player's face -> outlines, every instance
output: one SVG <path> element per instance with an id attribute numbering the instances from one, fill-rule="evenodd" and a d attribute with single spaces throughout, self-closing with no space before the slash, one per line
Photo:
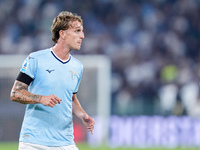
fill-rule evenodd
<path id="1" fill-rule="evenodd" d="M 82 42 L 82 40 L 84 37 L 83 28 L 82 24 L 78 21 L 73 21 L 70 27 L 66 30 L 64 30 L 65 34 L 65 39 L 66 45 L 70 50 L 74 49 L 75 50 L 80 50 Z"/>

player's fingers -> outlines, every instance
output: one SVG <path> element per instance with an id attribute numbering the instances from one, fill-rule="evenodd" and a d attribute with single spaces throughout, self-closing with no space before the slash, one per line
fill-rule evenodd
<path id="1" fill-rule="evenodd" d="M 50 103 L 54 105 L 56 105 L 58 102 L 53 98 L 52 97 Z"/>
<path id="2" fill-rule="evenodd" d="M 90 129 L 94 129 L 94 125 L 89 127 Z"/>
<path id="3" fill-rule="evenodd" d="M 54 103 L 50 101 L 47 105 L 48 106 L 52 107 L 52 108 L 56 105 Z"/>
<path id="4" fill-rule="evenodd" d="M 93 134 L 93 130 L 91 130 L 91 134 Z"/>
<path id="5" fill-rule="evenodd" d="M 94 129 L 94 126 L 90 126 L 86 128 L 89 130 L 90 131 Z"/>
<path id="6" fill-rule="evenodd" d="M 61 99 L 54 95 L 54 100 L 58 103 L 60 104 L 62 100 Z"/>
<path id="7" fill-rule="evenodd" d="M 92 132 L 90 133 L 93 134 L 93 129 L 95 128 L 88 128 L 88 132 Z"/>

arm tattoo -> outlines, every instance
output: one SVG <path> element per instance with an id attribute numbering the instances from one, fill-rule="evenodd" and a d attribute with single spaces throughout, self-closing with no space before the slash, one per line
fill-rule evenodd
<path id="1" fill-rule="evenodd" d="M 40 102 L 42 96 L 41 95 L 37 95 L 33 94 L 28 91 L 28 85 L 24 83 L 17 81 L 16 81 L 12 90 L 11 93 L 12 96 L 11 96 L 13 100 L 14 101 L 24 104 L 32 104 Z"/>

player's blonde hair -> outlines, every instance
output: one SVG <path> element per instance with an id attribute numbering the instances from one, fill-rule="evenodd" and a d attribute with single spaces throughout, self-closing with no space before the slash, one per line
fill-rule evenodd
<path id="1" fill-rule="evenodd" d="M 83 26 L 83 20 L 80 18 L 82 17 L 77 15 L 77 14 L 66 11 L 61 11 L 63 12 L 60 12 L 56 18 L 54 18 L 52 26 L 51 25 L 52 40 L 54 43 L 58 43 L 57 42 L 60 36 L 59 33 L 60 30 L 67 30 L 70 26 L 73 21 L 79 21 Z"/>

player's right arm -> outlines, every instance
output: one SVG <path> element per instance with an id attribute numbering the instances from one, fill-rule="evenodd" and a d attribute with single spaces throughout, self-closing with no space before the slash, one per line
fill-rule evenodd
<path id="1" fill-rule="evenodd" d="M 24 104 L 33 104 L 40 103 L 46 106 L 54 107 L 56 104 L 61 102 L 61 98 L 60 100 L 57 96 L 53 95 L 46 96 L 34 94 L 28 91 L 28 88 L 35 78 L 37 70 L 37 65 L 38 63 L 36 58 L 34 54 L 30 54 L 25 60 L 23 63 L 18 76 L 17 77 L 12 88 L 10 95 L 10 99 L 13 101 Z"/>
<path id="2" fill-rule="evenodd" d="M 46 106 L 54 107 L 58 102 L 60 105 L 61 100 L 62 99 L 60 99 L 56 96 L 54 95 L 44 96 L 30 93 L 28 90 L 28 86 L 27 84 L 17 80 L 15 80 L 13 87 L 11 91 L 10 96 L 11 100 L 19 103 L 26 104 L 33 104 L 40 103 Z"/>

